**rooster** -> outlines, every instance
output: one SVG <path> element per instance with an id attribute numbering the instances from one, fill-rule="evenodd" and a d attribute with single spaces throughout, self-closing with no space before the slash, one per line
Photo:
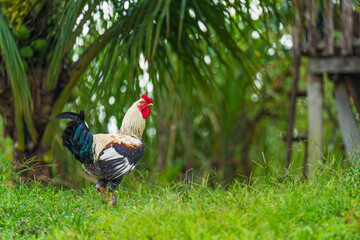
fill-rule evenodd
<path id="1" fill-rule="evenodd" d="M 144 94 L 141 98 L 133 104 L 125 114 L 120 130 L 113 134 L 98 134 L 92 135 L 85 120 L 84 112 L 81 110 L 79 114 L 71 112 L 64 112 L 55 116 L 53 120 L 68 119 L 73 119 L 67 125 L 62 135 L 63 145 L 70 150 L 77 160 L 83 164 L 83 168 L 91 175 L 95 176 L 97 180 L 96 188 L 102 197 L 104 202 L 115 206 L 117 201 L 114 191 L 121 182 L 124 176 L 132 171 L 140 159 L 143 155 L 145 149 L 145 145 L 142 139 L 146 124 L 146 119 L 150 114 L 153 99 Z M 107 197 L 106 190 L 107 186 L 110 193 L 110 202 Z"/>

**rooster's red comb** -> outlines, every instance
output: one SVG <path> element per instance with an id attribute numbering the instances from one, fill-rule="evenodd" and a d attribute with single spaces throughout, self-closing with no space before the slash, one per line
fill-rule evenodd
<path id="1" fill-rule="evenodd" d="M 153 103 L 153 99 L 148 97 L 146 94 L 144 94 L 140 97 L 143 99 L 147 102 L 147 104 Z"/>

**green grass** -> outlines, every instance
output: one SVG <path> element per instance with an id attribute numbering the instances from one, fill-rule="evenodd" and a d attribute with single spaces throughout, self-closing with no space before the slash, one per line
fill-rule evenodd
<path id="1" fill-rule="evenodd" d="M 80 191 L 59 189 L 55 186 L 44 188 L 37 183 L 27 186 L 22 184 L 15 187 L 3 178 L 0 182 L 0 239 L 360 239 L 360 222 L 359 188 L 360 178 L 357 171 L 349 170 L 324 174 L 318 177 L 316 185 L 301 181 L 296 178 L 282 182 L 269 178 L 257 179 L 252 186 L 236 183 L 226 190 L 220 187 L 214 188 L 196 185 L 175 184 L 169 185 L 150 184 L 144 179 L 137 179 L 132 176 L 126 177 L 117 192 L 118 205 L 114 207 L 102 204 L 94 187 L 88 187 Z"/>

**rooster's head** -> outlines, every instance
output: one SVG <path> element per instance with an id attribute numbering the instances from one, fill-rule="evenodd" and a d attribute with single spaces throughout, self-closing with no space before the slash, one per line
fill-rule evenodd
<path id="1" fill-rule="evenodd" d="M 146 94 L 145 95 L 144 93 L 138 102 L 137 106 L 139 110 L 142 114 L 142 117 L 145 119 L 149 116 L 151 111 L 150 106 L 152 106 L 153 100 L 153 99 L 148 97 Z"/>

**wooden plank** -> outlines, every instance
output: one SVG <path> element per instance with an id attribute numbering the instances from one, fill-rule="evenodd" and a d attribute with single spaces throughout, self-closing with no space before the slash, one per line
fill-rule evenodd
<path id="1" fill-rule="evenodd" d="M 326 41 L 322 40 L 318 42 L 317 43 L 316 48 L 316 52 L 315 56 L 321 58 L 326 56 L 324 56 L 325 46 L 325 42 Z M 353 38 L 352 41 L 352 46 L 353 54 L 351 55 L 359 55 L 360 51 L 360 38 Z M 342 43 L 337 41 L 335 41 L 334 44 L 334 55 L 341 55 Z M 302 43 L 301 50 L 301 55 L 304 56 L 312 56 L 306 47 L 307 46 L 306 44 L 308 43 Z"/>
<path id="2" fill-rule="evenodd" d="M 346 87 L 345 81 L 342 81 L 335 85 L 335 93 L 334 91 L 335 98 L 335 102 L 337 109 L 337 116 L 340 128 L 345 146 L 346 151 L 350 159 L 352 165 L 358 166 L 359 164 L 358 160 L 359 158 L 360 134 L 358 128 L 355 117 L 350 104 L 349 99 L 348 93 Z"/>
<path id="3" fill-rule="evenodd" d="M 324 22 L 324 30 L 325 52 L 327 56 L 333 55 L 334 53 L 334 37 L 333 33 L 334 31 L 333 12 L 333 3 L 329 0 L 324 0 L 323 2 Z"/>
<path id="4" fill-rule="evenodd" d="M 307 176 L 311 179 L 314 175 L 317 168 L 320 163 L 322 158 L 323 128 L 323 118 L 322 113 L 323 103 L 322 80 L 322 76 L 320 75 L 309 74 L 309 82 L 307 87 L 308 101 L 308 155 L 307 168 L 308 172 Z"/>
<path id="5" fill-rule="evenodd" d="M 293 142 L 304 142 L 308 140 L 306 136 L 301 136 L 295 137 L 293 136 L 291 140 Z M 286 141 L 286 137 L 284 137 L 283 140 Z"/>
<path id="6" fill-rule="evenodd" d="M 360 14 L 358 12 L 354 11 L 353 12 L 353 37 L 358 38 L 360 37 Z"/>
<path id="7" fill-rule="evenodd" d="M 342 14 L 342 55 L 350 55 L 352 52 L 352 40 L 351 42 L 352 36 L 352 13 L 351 0 L 342 0 L 342 10 L 341 8 Z"/>
<path id="8" fill-rule="evenodd" d="M 313 58 L 310 59 L 309 66 L 309 71 L 314 74 L 320 74 L 324 73 L 335 74 L 358 73 L 360 73 L 360 57 L 354 56 L 349 56 L 347 57 L 343 56 L 339 57 Z"/>
<path id="9" fill-rule="evenodd" d="M 352 97 L 354 104 L 357 110 L 358 114 L 360 114 L 360 82 L 354 77 L 350 77 L 346 78 L 346 82 L 347 88 L 349 92 L 351 97 Z"/>
<path id="10" fill-rule="evenodd" d="M 317 9 L 316 5 L 315 0 L 307 0 L 306 3 L 307 3 L 306 6 L 308 10 L 309 15 L 308 20 L 308 35 L 307 48 L 310 53 L 310 54 L 314 56 L 316 53 L 316 37 L 315 18 L 315 13 Z"/>
<path id="11" fill-rule="evenodd" d="M 298 90 L 297 93 L 297 97 L 307 97 L 307 92 L 306 91 L 302 91 Z"/>

